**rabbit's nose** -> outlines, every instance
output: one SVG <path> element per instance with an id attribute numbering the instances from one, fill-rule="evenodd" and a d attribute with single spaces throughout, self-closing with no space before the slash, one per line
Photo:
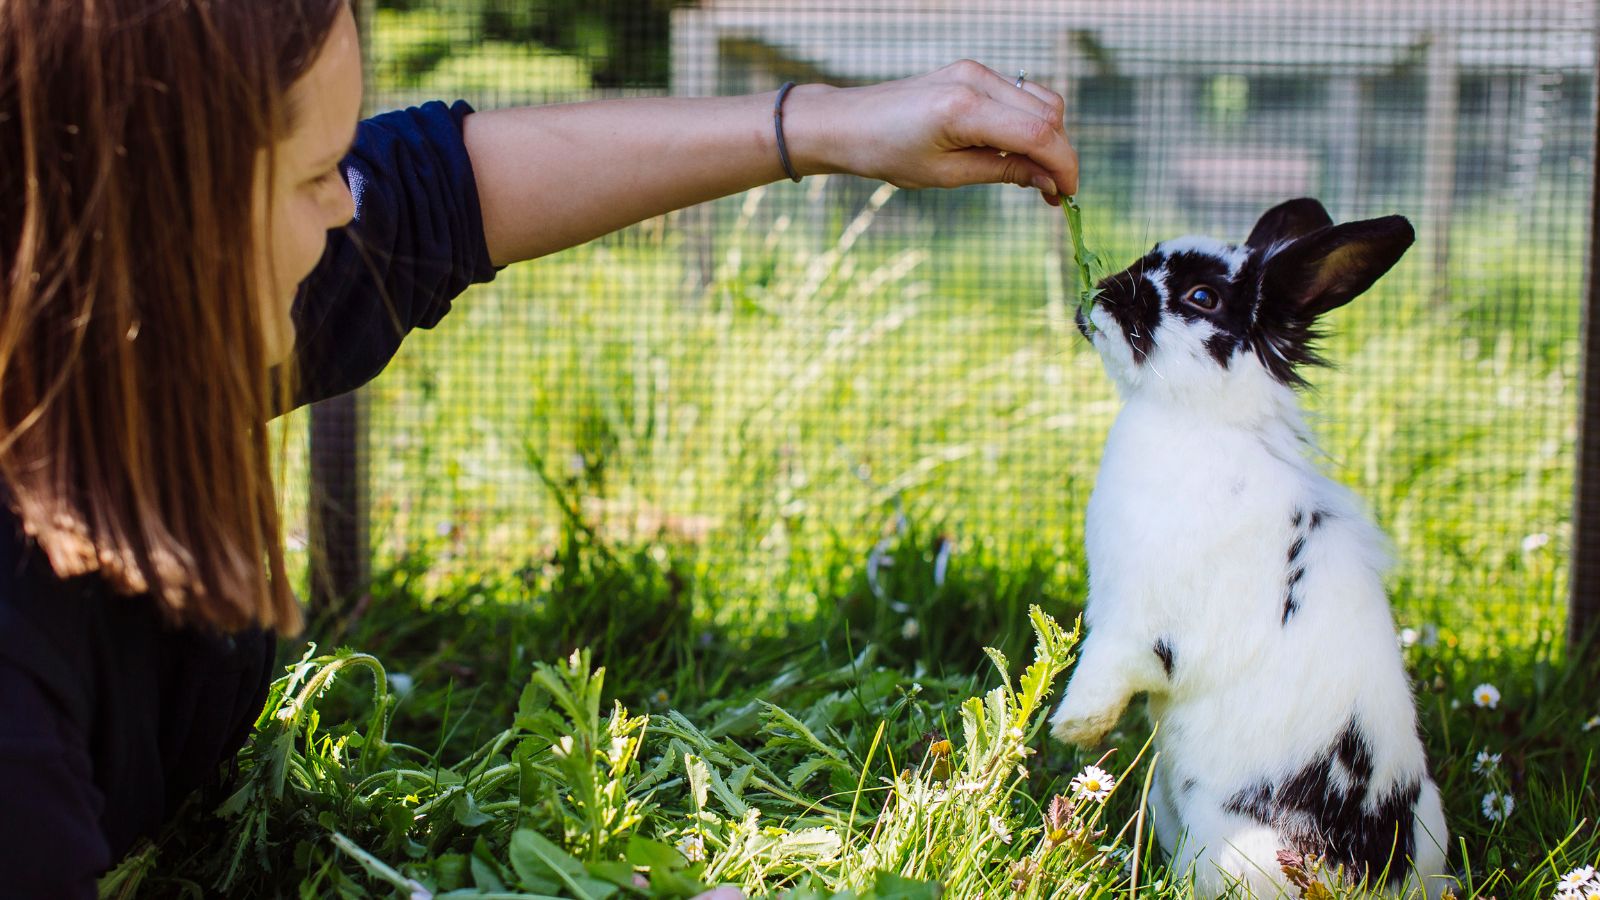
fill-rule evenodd
<path id="1" fill-rule="evenodd" d="M 1094 335 L 1100 329 L 1090 320 L 1089 315 L 1092 311 L 1093 307 L 1081 308 L 1075 312 L 1074 321 L 1079 331 L 1085 339 L 1093 343 Z"/>

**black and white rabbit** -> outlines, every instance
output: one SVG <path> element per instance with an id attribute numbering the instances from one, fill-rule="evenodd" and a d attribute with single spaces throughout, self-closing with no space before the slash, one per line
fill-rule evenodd
<path id="1" fill-rule="evenodd" d="M 1161 243 L 1125 271 L 1102 280 L 1095 304 L 1078 320 L 1125 400 L 1108 436 L 1085 524 L 1090 584 L 1081 657 L 1051 724 L 1057 738 L 1086 747 L 1101 741 L 1136 693 L 1146 693 L 1159 756 L 1150 800 L 1155 830 L 1177 873 L 1193 872 L 1197 897 L 1213 897 L 1239 886 L 1262 898 L 1292 893 L 1279 852 L 1325 858 L 1325 879 L 1345 878 L 1391 894 L 1438 896 L 1445 888 L 1446 829 L 1439 792 L 1428 773 L 1413 700 L 1382 581 L 1388 559 L 1386 539 L 1351 492 L 1327 477 L 1307 458 L 1311 442 L 1298 405 L 1299 367 L 1320 362 L 1312 347 L 1318 317 L 1356 298 L 1396 263 L 1415 239 L 1410 222 L 1398 216 L 1335 225 L 1319 201 L 1299 198 L 1266 212 L 1242 246 L 1195 236 Z"/>

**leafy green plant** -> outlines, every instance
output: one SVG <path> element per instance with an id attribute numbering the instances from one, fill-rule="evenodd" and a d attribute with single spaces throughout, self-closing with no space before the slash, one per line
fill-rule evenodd
<path id="1" fill-rule="evenodd" d="M 1083 236 L 1082 213 L 1075 196 L 1062 197 L 1061 207 L 1067 223 L 1067 232 L 1073 256 L 1072 270 L 1076 296 L 1076 314 L 1086 322 L 1098 292 L 1096 286 L 1100 278 L 1110 271 L 1111 267 L 1105 255 L 1089 251 Z"/>
<path id="2" fill-rule="evenodd" d="M 1003 653 L 991 655 L 1001 685 L 959 704 L 960 746 L 944 741 L 918 761 L 894 761 L 881 720 L 865 749 L 813 714 L 797 715 L 768 700 L 755 699 L 751 732 L 739 724 L 744 712 L 725 713 L 704 728 L 675 710 L 653 717 L 631 716 L 620 702 L 604 703 L 604 674 L 581 649 L 559 664 L 535 664 L 510 726 L 451 764 L 388 735 L 394 703 L 384 668 L 373 656 L 345 651 L 322 657 L 309 650 L 274 685 L 253 739 L 241 759 L 241 781 L 216 811 L 223 853 L 194 831 L 169 836 L 153 857 L 184 861 L 151 882 L 203 886 L 236 896 L 321 895 L 392 889 L 408 896 L 542 895 L 601 899 L 620 892 L 687 897 L 720 880 L 763 891 L 786 886 L 887 897 L 913 883 L 989 883 L 1017 862 L 1009 841 L 969 846 L 951 839 L 971 825 L 1013 818 L 1009 805 L 1053 683 L 1069 664 L 1075 636 L 1034 608 L 1035 659 L 1014 685 Z M 364 669 L 373 679 L 369 712 L 358 721 L 325 722 L 319 706 L 344 676 Z M 106 884 L 129 891 L 153 871 L 149 852 Z M 834 790 L 820 796 L 810 792 L 819 779 Z M 887 791 L 868 777 L 886 771 Z M 756 740 L 748 745 L 731 737 L 742 730 Z"/>

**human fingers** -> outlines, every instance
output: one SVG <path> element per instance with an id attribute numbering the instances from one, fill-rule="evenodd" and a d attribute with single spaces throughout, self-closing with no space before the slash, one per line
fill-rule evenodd
<path id="1" fill-rule="evenodd" d="M 1002 157 L 989 148 L 971 148 L 946 154 L 942 161 L 942 181 L 947 186 L 990 183 L 1012 184 L 1038 190 L 1047 202 L 1057 206 L 1060 201 L 1060 190 L 1053 178 L 1046 170 L 1028 157 L 1021 154 L 1008 154 Z"/>
<path id="2" fill-rule="evenodd" d="M 991 148 L 1005 152 L 1007 156 L 1021 154 L 1040 167 L 1060 193 L 1071 194 L 1076 192 L 1078 180 L 1078 161 L 1076 153 L 1063 132 L 1050 120 L 1003 105 L 974 103 L 949 125 L 951 137 L 959 148 Z"/>
<path id="3" fill-rule="evenodd" d="M 1032 81 L 1023 81 L 1022 89 L 1044 103 L 1049 117 L 1064 129 L 1065 109 L 1065 100 L 1061 95 L 1050 89 Z"/>
<path id="4" fill-rule="evenodd" d="M 1039 116 L 1051 122 L 1058 129 L 1063 128 L 1064 104 L 1060 97 L 1047 89 L 1025 79 L 1020 73 L 1016 80 L 1008 78 L 988 66 L 977 64 L 977 68 L 967 70 L 976 83 L 972 85 L 991 98 L 1007 105 Z"/>

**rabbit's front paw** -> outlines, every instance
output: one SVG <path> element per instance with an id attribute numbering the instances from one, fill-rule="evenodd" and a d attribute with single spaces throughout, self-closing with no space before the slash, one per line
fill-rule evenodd
<path id="1" fill-rule="evenodd" d="M 1083 713 L 1069 709 L 1064 701 L 1051 719 L 1051 732 L 1058 739 L 1068 744 L 1086 748 L 1096 747 L 1108 732 L 1118 723 L 1119 715 L 1113 712 Z"/>

